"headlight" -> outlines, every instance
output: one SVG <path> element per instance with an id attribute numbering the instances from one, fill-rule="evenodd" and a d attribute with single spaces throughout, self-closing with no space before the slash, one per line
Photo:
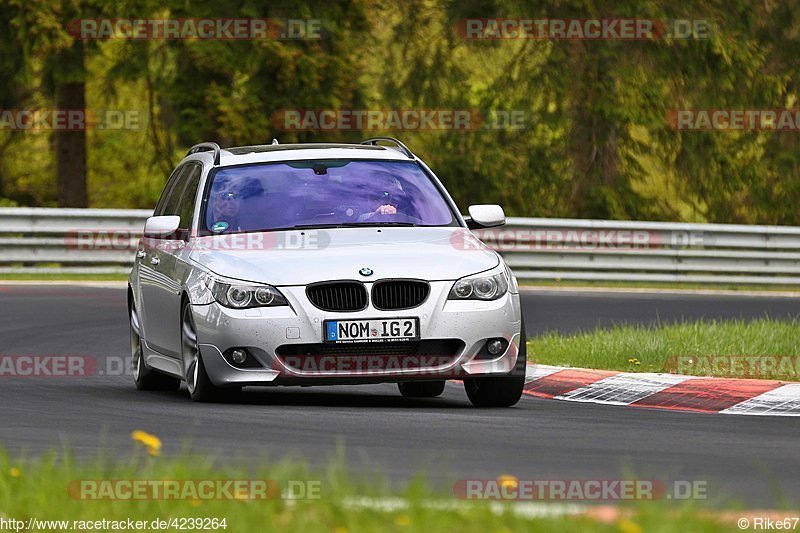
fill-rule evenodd
<path id="1" fill-rule="evenodd" d="M 516 294 L 519 292 L 518 286 L 518 282 L 516 277 L 508 266 L 506 264 L 506 272 L 508 277 L 509 283 L 509 292 Z"/>
<path id="2" fill-rule="evenodd" d="M 286 306 L 288 304 L 283 295 L 275 287 L 268 285 L 259 285 L 232 283 L 224 282 L 214 279 L 208 279 L 206 283 L 215 300 L 224 306 L 237 309 L 242 309 L 260 307 Z"/>
<path id="3" fill-rule="evenodd" d="M 503 296 L 508 290 L 508 282 L 505 271 L 493 275 L 463 278 L 456 282 L 450 292 L 448 299 L 455 300 L 495 300 Z"/>

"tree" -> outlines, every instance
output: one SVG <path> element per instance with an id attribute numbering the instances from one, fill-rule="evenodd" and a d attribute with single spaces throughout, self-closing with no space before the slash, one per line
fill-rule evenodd
<path id="1" fill-rule="evenodd" d="M 86 128 L 74 130 L 57 129 L 53 132 L 56 168 L 58 203 L 59 207 L 88 207 L 87 176 Z M 86 111 L 86 82 L 85 49 L 83 41 L 75 39 L 69 46 L 58 49 L 46 60 L 46 72 L 50 79 L 49 91 L 52 95 L 55 109 L 60 110 L 77 110 Z M 88 126 L 87 114 L 84 114 L 84 124 Z"/>
<path id="2" fill-rule="evenodd" d="M 0 71 L 3 75 L 0 79 L 0 110 L 12 110 L 23 106 L 30 98 L 30 91 L 25 81 L 26 59 L 15 33 L 10 31 L 0 33 Z M 2 164 L 7 150 L 11 147 L 18 136 L 18 132 L 12 130 L 0 133 L 0 175 L 0 202 L 7 194 L 4 176 L 5 169 Z M 0 20 L 11 20 L 12 10 L 8 4 L 0 3 Z"/>
<path id="3" fill-rule="evenodd" d="M 43 64 L 42 87 L 46 95 L 53 101 L 55 109 L 86 111 L 85 92 L 86 75 L 85 56 L 86 44 L 68 33 L 69 22 L 83 17 L 86 12 L 94 12 L 88 2 L 80 0 L 10 0 L 10 6 L 13 12 L 11 20 L 17 31 L 17 38 L 22 42 L 27 61 L 32 62 L 41 60 Z M 86 164 L 86 131 L 82 128 L 74 131 L 56 130 L 53 135 L 53 144 L 55 156 L 58 203 L 59 207 L 87 207 Z"/>

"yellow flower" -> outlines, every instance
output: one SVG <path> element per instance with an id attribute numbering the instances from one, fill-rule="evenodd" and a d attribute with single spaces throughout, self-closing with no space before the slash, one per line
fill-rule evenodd
<path id="1" fill-rule="evenodd" d="M 501 489 L 505 491 L 509 491 L 509 497 L 513 497 L 517 490 L 519 485 L 519 479 L 512 475 L 504 474 L 497 478 L 498 483 Z"/>
<path id="2" fill-rule="evenodd" d="M 131 436 L 133 440 L 142 444 L 147 448 L 147 451 L 150 456 L 156 456 L 160 455 L 162 444 L 159 438 L 153 435 L 140 430 L 137 430 L 132 432 Z"/>
<path id="3" fill-rule="evenodd" d="M 404 514 L 397 516 L 395 523 L 399 526 L 406 526 L 410 525 L 411 521 L 409 516 Z"/>
<path id="4" fill-rule="evenodd" d="M 9 472 L 10 476 L 16 478 L 17 478 L 21 477 L 22 473 L 20 469 L 17 467 L 12 467 Z"/>
<path id="5" fill-rule="evenodd" d="M 637 524 L 626 519 L 618 523 L 619 530 L 623 533 L 642 533 L 642 528 Z"/>
<path id="6" fill-rule="evenodd" d="M 189 502 L 192 507 L 198 507 L 201 505 L 201 501 L 198 499 L 193 498 L 189 499 Z"/>
<path id="7" fill-rule="evenodd" d="M 338 526 L 334 529 L 334 533 L 348 533 L 348 529 L 342 526 Z"/>

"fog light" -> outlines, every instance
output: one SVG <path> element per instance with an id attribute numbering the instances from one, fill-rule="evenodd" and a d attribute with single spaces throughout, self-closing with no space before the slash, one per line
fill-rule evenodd
<path id="1" fill-rule="evenodd" d="M 497 355 L 503 351 L 504 344 L 500 339 L 495 339 L 487 342 L 487 348 L 488 352 L 492 355 Z"/>
<path id="2" fill-rule="evenodd" d="M 246 360 L 248 355 L 246 351 L 242 349 L 236 349 L 231 352 L 231 359 L 235 364 L 239 365 L 243 364 Z"/>

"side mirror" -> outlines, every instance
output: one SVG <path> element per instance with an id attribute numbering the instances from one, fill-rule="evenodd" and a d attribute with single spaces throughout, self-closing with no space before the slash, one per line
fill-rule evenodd
<path id="1" fill-rule="evenodd" d="M 470 229 L 476 229 L 500 226 L 505 225 L 505 215 L 502 206 L 490 204 L 470 205 L 468 209 L 470 217 L 466 220 L 467 224 Z"/>
<path id="2" fill-rule="evenodd" d="M 172 216 L 156 216 L 148 218 L 146 221 L 144 229 L 144 236 L 149 238 L 162 239 L 166 238 L 175 233 L 179 229 L 180 223 L 180 217 L 174 215 Z"/>

